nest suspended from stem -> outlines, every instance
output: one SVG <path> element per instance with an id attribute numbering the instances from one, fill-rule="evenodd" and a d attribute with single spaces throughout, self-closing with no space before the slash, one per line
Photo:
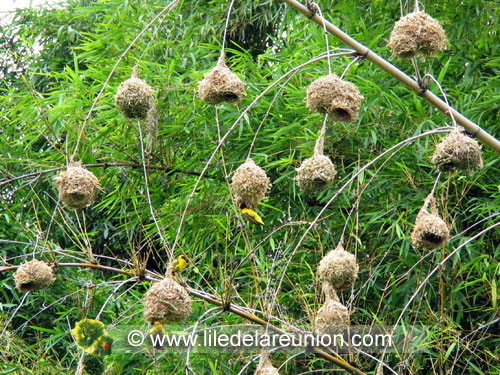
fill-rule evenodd
<path id="1" fill-rule="evenodd" d="M 477 141 L 462 133 L 458 128 L 454 128 L 448 135 L 443 138 L 441 142 L 437 145 L 431 161 L 442 172 L 457 170 L 470 171 L 483 168 L 482 152 L 481 147 Z"/>
<path id="2" fill-rule="evenodd" d="M 329 74 L 319 78 L 310 84 L 306 90 L 307 95 L 306 100 L 307 109 L 321 113 L 328 113 L 330 117 L 337 121 L 346 122 L 354 122 L 357 118 L 360 106 L 360 102 L 363 98 L 354 84 L 344 81 L 334 74 Z"/>
<path id="3" fill-rule="evenodd" d="M 223 102 L 227 102 L 231 104 L 236 104 L 240 102 L 243 96 L 247 96 L 244 88 L 244 84 L 237 75 L 230 70 L 225 63 L 225 55 L 222 53 L 215 67 L 207 73 L 204 74 L 204 78 L 198 83 L 198 95 L 205 103 L 215 105 Z"/>
<path id="4" fill-rule="evenodd" d="M 318 311 L 314 320 L 314 332 L 319 335 L 328 334 L 332 335 L 342 333 L 344 328 L 350 324 L 350 315 L 348 310 L 340 301 L 333 287 L 328 283 L 326 283 L 322 286 L 325 293 L 325 303 Z"/>
<path id="5" fill-rule="evenodd" d="M 436 201 L 430 194 L 425 200 L 423 205 L 418 214 L 411 235 L 411 241 L 413 246 L 418 249 L 434 249 L 445 244 L 449 237 L 449 229 L 445 222 L 440 218 Z M 427 209 L 430 203 L 431 213 L 429 213 Z"/>
<path id="6" fill-rule="evenodd" d="M 318 266 L 318 273 L 319 279 L 330 284 L 335 291 L 341 291 L 352 287 L 356 279 L 359 268 L 354 255 L 344 250 L 342 245 L 342 241 L 340 241 L 336 248 L 325 255 Z"/>
<path id="7" fill-rule="evenodd" d="M 245 162 L 237 168 L 232 178 L 232 186 L 235 196 L 236 202 L 240 207 L 243 206 L 255 210 L 260 201 L 264 198 L 269 188 L 270 181 L 263 169 L 256 165 L 254 161 L 250 157 Z"/>
<path id="8" fill-rule="evenodd" d="M 188 317 L 191 311 L 191 300 L 185 288 L 176 282 L 172 277 L 171 270 L 162 281 L 154 284 L 147 292 L 143 301 L 144 307 L 144 316 L 146 320 L 153 324 L 156 322 L 163 324 L 167 322 L 182 322 Z"/>
<path id="9" fill-rule="evenodd" d="M 60 199 L 70 210 L 79 210 L 91 205 L 94 200 L 96 189 L 99 189 L 99 182 L 93 173 L 81 166 L 81 162 L 71 162 L 67 169 L 54 178 L 55 184 L 58 189 Z"/>
<path id="10" fill-rule="evenodd" d="M 419 11 L 408 14 L 396 22 L 393 31 L 391 32 L 390 39 L 388 46 L 395 56 L 406 58 L 416 56 L 414 55 L 430 56 L 444 50 L 446 46 L 446 38 L 445 33 L 439 22 L 423 11 Z"/>
<path id="11" fill-rule="evenodd" d="M 34 259 L 24 263 L 18 268 L 14 274 L 14 277 L 17 289 L 21 292 L 26 292 L 36 290 L 46 289 L 56 281 L 53 270 L 47 263 Z"/>
<path id="12" fill-rule="evenodd" d="M 261 355 L 259 363 L 255 372 L 254 375 L 279 375 L 278 369 L 273 366 L 270 360 L 268 351 L 264 348 L 261 353 Z"/>
<path id="13" fill-rule="evenodd" d="M 144 81 L 138 78 L 137 71 L 137 67 L 135 67 L 132 74 L 131 78 L 128 79 L 120 84 L 115 95 L 115 103 L 125 117 L 129 119 L 146 119 L 149 111 L 155 104 L 153 92 L 150 86 Z"/>

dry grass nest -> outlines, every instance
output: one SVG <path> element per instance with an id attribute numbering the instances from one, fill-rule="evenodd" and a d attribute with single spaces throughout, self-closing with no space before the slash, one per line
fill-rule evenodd
<path id="1" fill-rule="evenodd" d="M 226 65 L 222 55 L 215 67 L 207 73 L 204 74 L 204 78 L 198 83 L 198 95 L 205 103 L 215 105 L 224 102 L 235 104 L 239 103 L 243 96 L 247 96 L 244 88 L 244 84 L 235 73 L 232 72 Z"/>
<path id="2" fill-rule="evenodd" d="M 328 113 L 328 115 L 337 121 L 348 122 L 356 121 L 360 106 L 360 102 L 363 98 L 354 84 L 344 81 L 334 74 L 329 74 L 316 80 L 309 85 L 306 90 L 307 95 L 306 100 L 307 109 L 321 113 Z"/>
<path id="3" fill-rule="evenodd" d="M 17 289 L 22 292 L 44 289 L 48 287 L 56 281 L 53 273 L 53 269 L 45 262 L 34 259 L 33 260 L 23 263 L 14 274 L 14 277 Z"/>
<path id="4" fill-rule="evenodd" d="M 271 362 L 269 358 L 269 356 L 267 352 L 263 352 L 260 359 L 259 363 L 255 372 L 254 375 L 279 375 L 278 369 L 274 367 Z"/>
<path id="5" fill-rule="evenodd" d="M 300 190 L 310 193 L 316 192 L 326 187 L 331 185 L 337 173 L 335 166 L 332 162 L 329 157 L 320 154 L 316 154 L 311 157 L 303 161 L 300 167 L 296 169 L 297 174 L 295 179 Z"/>
<path id="6" fill-rule="evenodd" d="M 54 178 L 55 183 L 58 189 L 60 199 L 69 209 L 74 210 L 82 209 L 92 204 L 94 200 L 96 189 L 99 189 L 99 181 L 93 173 L 81 166 L 81 162 L 71 162 L 67 169 Z"/>
<path id="7" fill-rule="evenodd" d="M 483 167 L 482 152 L 481 147 L 477 141 L 464 134 L 458 129 L 454 129 L 446 136 L 442 140 L 436 147 L 435 151 L 430 161 L 441 171 L 451 171 L 456 170 L 471 171 L 476 169 L 480 169 Z"/>
<path id="8" fill-rule="evenodd" d="M 249 158 L 246 162 L 239 166 L 236 170 L 232 178 L 232 187 L 235 195 L 236 203 L 240 206 L 242 205 L 248 208 L 255 209 L 260 201 L 264 198 L 269 188 L 270 180 L 263 169 L 256 165 L 254 161 Z"/>
<path id="9" fill-rule="evenodd" d="M 433 249 L 445 244 L 449 237 L 449 230 L 447 225 L 440 217 L 437 210 L 437 204 L 434 198 L 428 197 L 424 203 L 417 216 L 411 235 L 411 242 L 414 247 L 420 249 Z M 426 210 L 429 203 L 431 204 L 431 214 Z"/>
<path id="10" fill-rule="evenodd" d="M 191 311 L 191 300 L 187 291 L 170 276 L 167 276 L 161 281 L 153 285 L 147 292 L 143 301 L 144 307 L 144 316 L 146 320 L 152 323 L 159 322 L 163 324 L 167 322 L 182 322 L 188 317 Z"/>
<path id="11" fill-rule="evenodd" d="M 350 288 L 353 286 L 356 279 L 359 268 L 354 255 L 344 250 L 343 246 L 340 244 L 334 249 L 327 253 L 320 262 L 317 273 L 319 277 L 322 281 L 330 284 L 335 290 L 340 291 Z"/>
<path id="12" fill-rule="evenodd" d="M 115 103 L 125 117 L 129 119 L 146 119 L 150 108 L 155 105 L 154 100 L 153 92 L 150 86 L 145 81 L 133 76 L 132 77 L 121 83 L 118 88 L 115 97 Z"/>
<path id="13" fill-rule="evenodd" d="M 348 309 L 340 301 L 334 289 L 329 284 L 325 288 L 325 303 L 318 311 L 314 320 L 314 332 L 319 335 L 328 334 L 333 334 L 342 333 L 344 327 L 350 325 L 350 315 Z"/>
<path id="14" fill-rule="evenodd" d="M 445 33 L 439 22 L 424 12 L 420 11 L 407 14 L 396 22 L 393 30 L 390 36 L 390 40 L 388 46 L 394 55 L 400 57 L 411 57 L 415 55 L 430 56 L 445 49 L 446 43 L 446 38 Z"/>

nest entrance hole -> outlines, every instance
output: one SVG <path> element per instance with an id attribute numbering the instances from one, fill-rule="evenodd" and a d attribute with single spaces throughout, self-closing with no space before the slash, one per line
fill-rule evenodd
<path id="1" fill-rule="evenodd" d="M 334 115 L 340 120 L 342 121 L 346 121 L 350 120 L 350 117 L 349 112 L 342 108 L 335 108 L 333 111 Z"/>
<path id="2" fill-rule="evenodd" d="M 427 241 L 434 244 L 438 244 L 442 242 L 444 239 L 444 237 L 437 235 L 434 233 L 425 231 L 423 234 L 423 238 Z"/>

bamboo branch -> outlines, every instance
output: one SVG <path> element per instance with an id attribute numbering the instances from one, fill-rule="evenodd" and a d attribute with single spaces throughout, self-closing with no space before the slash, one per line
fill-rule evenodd
<path id="1" fill-rule="evenodd" d="M 465 128 L 468 132 L 498 153 L 500 153 L 500 141 L 498 140 L 474 123 L 453 108 L 448 106 L 444 101 L 427 89 L 422 89 L 417 82 L 403 72 L 371 50 L 351 37 L 322 17 L 313 13 L 305 6 L 295 0 L 282 0 L 293 8 L 298 11 L 317 24 L 322 27 L 325 25 L 327 30 L 337 38 L 355 50 L 362 56 L 382 69 L 402 83 L 444 114 L 452 119 L 454 118 L 459 125 Z"/>

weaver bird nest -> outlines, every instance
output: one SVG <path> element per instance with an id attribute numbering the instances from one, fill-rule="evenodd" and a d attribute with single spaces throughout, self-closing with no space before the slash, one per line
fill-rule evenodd
<path id="1" fill-rule="evenodd" d="M 396 22 L 393 30 L 390 36 L 390 40 L 388 46 L 394 55 L 400 57 L 412 57 L 416 55 L 430 56 L 444 50 L 446 45 L 446 38 L 445 33 L 439 22 L 424 12 L 421 11 L 408 14 Z"/>
<path id="2" fill-rule="evenodd" d="M 215 67 L 207 73 L 204 74 L 204 78 L 198 83 L 198 95 L 205 103 L 215 105 L 224 102 L 235 104 L 239 103 L 243 96 L 247 96 L 244 88 L 244 84 L 235 73 L 234 73 L 226 66 L 224 54 L 222 54 L 219 59 Z"/>
<path id="3" fill-rule="evenodd" d="M 457 170 L 470 171 L 476 169 L 480 169 L 483 167 L 482 152 L 481 147 L 477 141 L 464 134 L 457 128 L 455 128 L 446 136 L 442 140 L 436 147 L 435 151 L 430 161 L 441 171 L 448 171 Z"/>
<path id="4" fill-rule="evenodd" d="M 354 255 L 344 250 L 344 249 L 340 242 L 335 249 L 326 254 L 320 262 L 317 273 L 319 277 L 322 281 L 330 284 L 332 288 L 338 291 L 344 290 L 353 286 L 356 279 L 359 268 Z"/>
<path id="5" fill-rule="evenodd" d="M 360 106 L 360 102 L 363 98 L 354 84 L 344 81 L 334 74 L 329 74 L 316 80 L 309 85 L 306 90 L 307 95 L 306 100 L 307 109 L 321 113 L 328 113 L 330 117 L 338 121 L 347 122 L 352 122 L 356 120 Z"/>
<path id="6" fill-rule="evenodd" d="M 147 292 L 143 301 L 144 307 L 144 316 L 146 320 L 152 323 L 157 322 L 163 324 L 167 322 L 180 322 L 185 320 L 189 315 L 191 311 L 191 300 L 186 290 L 172 278 L 171 273 L 161 281 L 153 285 Z"/>
<path id="7" fill-rule="evenodd" d="M 99 182 L 93 173 L 81 166 L 81 162 L 71 162 L 67 169 L 54 178 L 55 183 L 58 189 L 60 199 L 69 209 L 74 210 L 82 209 L 92 204 L 95 196 L 96 189 L 99 189 Z"/>
<path id="8" fill-rule="evenodd" d="M 22 292 L 44 289 L 48 287 L 56 281 L 53 273 L 53 269 L 45 262 L 34 259 L 33 260 L 23 263 L 14 274 L 14 277 L 17 289 Z"/>
<path id="9" fill-rule="evenodd" d="M 144 81 L 137 76 L 137 69 L 133 70 L 132 77 L 121 83 L 118 88 L 115 97 L 115 103 L 125 117 L 129 119 L 147 119 L 148 111 L 155 105 L 153 92 L 150 86 Z"/>
<path id="10" fill-rule="evenodd" d="M 279 375 L 278 369 L 274 367 L 271 362 L 269 358 L 269 355 L 267 351 L 263 350 L 259 363 L 255 372 L 254 375 Z"/>
<path id="11" fill-rule="evenodd" d="M 350 315 L 347 308 L 341 303 L 335 291 L 327 282 L 324 286 L 325 296 L 325 303 L 318 311 L 314 320 L 314 332 L 319 335 L 326 334 L 337 334 L 343 332 L 343 327 L 350 325 Z"/>
<path id="12" fill-rule="evenodd" d="M 297 174 L 295 179 L 300 190 L 310 193 L 316 192 L 326 187 L 331 185 L 337 173 L 336 168 L 328 156 L 316 154 L 311 157 L 303 161 L 300 167 L 296 169 Z"/>
<path id="13" fill-rule="evenodd" d="M 255 210 L 258 204 L 263 198 L 269 188 L 270 181 L 263 169 L 256 165 L 254 161 L 250 158 L 237 168 L 232 178 L 232 186 L 235 196 L 236 202 L 240 207 L 243 206 Z"/>
<path id="14" fill-rule="evenodd" d="M 437 202 L 432 196 L 428 196 L 418 214 L 411 235 L 411 241 L 414 247 L 420 249 L 433 249 L 445 244 L 449 237 L 449 229 L 445 222 L 440 218 L 437 207 Z M 431 209 L 431 213 L 429 213 L 427 209 L 430 203 Z"/>

